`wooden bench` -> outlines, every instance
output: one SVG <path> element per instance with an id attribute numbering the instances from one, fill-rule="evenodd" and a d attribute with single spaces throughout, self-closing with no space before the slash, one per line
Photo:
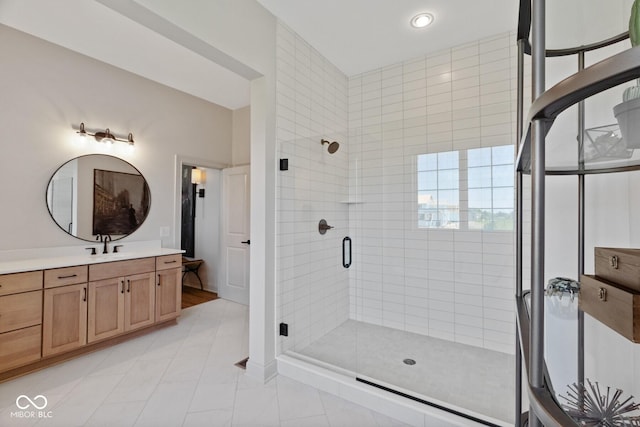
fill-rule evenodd
<path id="1" fill-rule="evenodd" d="M 198 271 L 200 267 L 204 262 L 202 259 L 190 259 L 183 256 L 182 259 L 183 274 L 182 278 L 184 283 L 184 278 L 186 274 L 190 273 L 194 274 L 197 278 L 200 284 L 201 290 L 203 290 L 203 284 L 199 275 Z"/>

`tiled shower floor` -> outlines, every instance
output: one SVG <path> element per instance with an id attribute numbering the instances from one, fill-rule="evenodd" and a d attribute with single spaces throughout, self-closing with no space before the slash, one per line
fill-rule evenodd
<path id="1" fill-rule="evenodd" d="M 299 352 L 305 356 L 355 373 L 359 377 L 456 410 L 480 418 L 495 422 L 514 424 L 515 379 L 515 359 L 512 355 L 361 322 L 349 320 Z M 416 363 L 410 366 L 402 362 L 406 359 L 413 359 Z"/>

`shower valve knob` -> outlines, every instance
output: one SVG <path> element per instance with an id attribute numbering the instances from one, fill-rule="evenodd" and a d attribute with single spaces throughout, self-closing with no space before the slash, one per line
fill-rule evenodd
<path id="1" fill-rule="evenodd" d="M 324 235 L 326 232 L 326 231 L 335 228 L 332 226 L 328 225 L 325 219 L 321 219 L 318 226 L 318 230 L 320 234 Z"/>

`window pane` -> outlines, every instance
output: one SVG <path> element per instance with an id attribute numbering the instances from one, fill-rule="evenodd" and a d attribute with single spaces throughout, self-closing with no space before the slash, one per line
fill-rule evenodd
<path id="1" fill-rule="evenodd" d="M 468 187 L 470 188 L 491 187 L 491 168 L 488 166 L 484 167 L 474 167 L 468 169 Z"/>
<path id="2" fill-rule="evenodd" d="M 437 172 L 433 171 L 434 172 L 418 172 L 418 190 L 420 191 L 425 190 L 429 190 L 433 189 L 434 190 L 438 188 Z"/>
<path id="3" fill-rule="evenodd" d="M 491 165 L 491 147 L 484 147 L 486 148 L 471 149 L 467 151 L 468 159 L 468 167 L 487 166 Z"/>
<path id="4" fill-rule="evenodd" d="M 452 151 L 448 152 L 444 152 L 438 153 L 438 169 L 458 169 L 458 151 Z"/>
<path id="5" fill-rule="evenodd" d="M 492 153 L 493 157 L 493 165 L 506 165 L 513 164 L 514 160 L 514 145 L 507 145 L 505 146 L 499 146 L 493 147 Z"/>
<path id="6" fill-rule="evenodd" d="M 481 189 L 468 189 L 468 204 L 469 210 L 474 209 L 490 209 L 492 201 L 491 192 L 491 188 L 485 188 Z"/>
<path id="7" fill-rule="evenodd" d="M 458 151 L 445 152 L 419 155 L 417 160 L 418 208 L 418 227 L 425 228 L 459 228 L 459 188 Z"/>
<path id="8" fill-rule="evenodd" d="M 436 206 L 434 194 L 434 192 L 428 191 L 419 191 L 418 194 L 418 202 L 419 208 Z"/>
<path id="9" fill-rule="evenodd" d="M 506 165 L 502 166 L 493 166 L 493 187 L 513 187 L 514 183 L 514 169 L 512 165 Z"/>
<path id="10" fill-rule="evenodd" d="M 493 214 L 493 218 L 492 229 L 501 231 L 508 230 L 512 230 L 514 226 L 514 210 L 494 210 Z"/>
<path id="11" fill-rule="evenodd" d="M 437 154 L 422 154 L 418 156 L 418 171 L 433 170 L 437 170 Z"/>
<path id="12" fill-rule="evenodd" d="M 437 201 L 440 208 L 444 207 L 446 208 L 455 207 L 457 210 L 459 206 L 459 195 L 457 190 L 438 190 L 438 199 Z"/>
<path id="13" fill-rule="evenodd" d="M 469 229 L 474 230 L 482 230 L 486 228 L 488 224 L 490 224 L 492 220 L 491 209 L 470 209 L 468 214 L 469 222 Z"/>
<path id="14" fill-rule="evenodd" d="M 457 189 L 459 186 L 458 171 L 457 169 L 449 170 L 438 170 L 438 189 Z"/>
<path id="15" fill-rule="evenodd" d="M 514 195 L 513 188 L 494 188 L 493 193 L 493 209 L 514 209 Z"/>
<path id="16" fill-rule="evenodd" d="M 435 228 L 439 222 L 437 214 L 437 209 L 425 209 L 419 211 L 419 218 L 418 223 L 419 227 L 424 228 Z"/>

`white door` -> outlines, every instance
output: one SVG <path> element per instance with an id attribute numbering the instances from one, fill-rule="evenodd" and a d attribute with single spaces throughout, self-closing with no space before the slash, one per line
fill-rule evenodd
<path id="1" fill-rule="evenodd" d="M 249 304 L 249 276 L 250 254 L 250 166 L 239 166 L 222 170 L 223 181 L 222 250 L 222 277 L 218 291 L 221 298 L 247 305 Z"/>

